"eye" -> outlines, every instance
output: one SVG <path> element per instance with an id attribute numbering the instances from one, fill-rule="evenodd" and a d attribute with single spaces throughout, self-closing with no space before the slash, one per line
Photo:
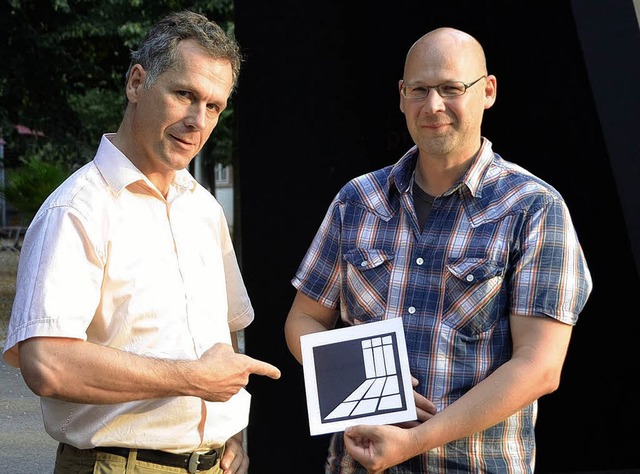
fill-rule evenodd
<path id="1" fill-rule="evenodd" d="M 412 86 L 406 88 L 406 92 L 408 97 L 415 98 L 422 98 L 428 95 L 429 91 L 429 88 L 425 86 Z"/>
<path id="2" fill-rule="evenodd" d="M 178 96 L 187 98 L 191 97 L 191 93 L 188 91 L 182 90 L 178 90 L 177 93 Z"/>
<path id="3" fill-rule="evenodd" d="M 452 82 L 450 83 L 445 83 L 439 86 L 439 90 L 443 96 L 449 96 L 462 95 L 465 91 L 465 87 L 463 83 L 459 82 Z"/>

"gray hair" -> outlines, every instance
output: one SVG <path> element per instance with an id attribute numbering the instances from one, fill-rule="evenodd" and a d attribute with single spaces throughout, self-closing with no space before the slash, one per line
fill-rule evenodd
<path id="1" fill-rule="evenodd" d="M 128 80 L 133 66 L 139 63 L 147 73 L 143 87 L 148 89 L 155 83 L 159 76 L 175 64 L 177 53 L 177 47 L 180 41 L 188 39 L 195 40 L 201 48 L 214 58 L 228 60 L 232 66 L 233 84 L 234 89 L 238 79 L 242 57 L 239 46 L 235 39 L 227 35 L 219 25 L 200 14 L 189 11 L 171 13 L 153 25 L 141 42 L 138 49 L 131 52 L 131 62 L 125 78 Z"/>

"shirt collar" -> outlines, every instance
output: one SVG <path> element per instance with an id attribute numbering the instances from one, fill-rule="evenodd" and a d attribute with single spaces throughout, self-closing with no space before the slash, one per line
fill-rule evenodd
<path id="1" fill-rule="evenodd" d="M 418 155 L 418 150 L 416 144 L 413 147 L 409 149 L 397 163 L 393 166 L 389 176 L 389 183 L 392 188 L 394 184 L 400 193 L 405 193 L 410 191 L 413 174 L 415 168 Z"/>
<path id="2" fill-rule="evenodd" d="M 482 184 L 488 168 L 493 161 L 494 155 L 492 148 L 492 143 L 487 139 L 483 137 L 480 149 L 468 170 L 462 178 L 460 183 L 453 188 L 456 189 L 462 184 L 466 185 L 472 195 L 477 198 L 481 196 Z"/>
<path id="3" fill-rule="evenodd" d="M 115 194 L 119 194 L 122 190 L 134 182 L 143 181 L 153 189 L 157 189 L 151 182 L 111 141 L 115 133 L 103 134 L 103 135 L 94 159 L 94 163 L 108 184 L 113 190 Z M 177 171 L 172 185 L 178 188 L 179 193 L 189 190 L 195 190 L 196 185 L 196 181 L 188 171 L 186 169 Z"/>
<path id="4" fill-rule="evenodd" d="M 480 195 L 482 181 L 488 167 L 491 163 L 493 159 L 492 143 L 488 139 L 483 137 L 480 149 L 467 171 L 456 185 L 444 194 L 446 195 L 451 194 L 463 184 L 466 185 L 469 190 L 474 197 L 479 197 Z M 413 145 L 393 167 L 389 177 L 390 185 L 395 185 L 400 193 L 405 193 L 410 192 L 415 168 L 418 155 L 417 145 Z"/>

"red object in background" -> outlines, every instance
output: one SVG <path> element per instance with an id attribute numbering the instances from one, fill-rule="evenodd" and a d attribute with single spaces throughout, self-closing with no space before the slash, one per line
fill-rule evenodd
<path id="1" fill-rule="evenodd" d="M 18 124 L 15 127 L 18 133 L 18 134 L 22 135 L 43 136 L 44 136 L 44 133 L 40 131 L 33 130 L 23 125 Z"/>

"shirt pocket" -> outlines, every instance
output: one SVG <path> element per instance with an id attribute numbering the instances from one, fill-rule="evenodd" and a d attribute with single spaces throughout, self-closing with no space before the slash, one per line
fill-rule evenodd
<path id="1" fill-rule="evenodd" d="M 365 322 L 384 319 L 388 293 L 390 285 L 391 265 L 394 255 L 383 250 L 375 249 L 355 248 L 346 252 L 343 257 L 346 262 L 346 289 L 344 297 L 346 304 L 347 317 L 354 323 Z"/>
<path id="2" fill-rule="evenodd" d="M 501 289 L 503 284 L 505 267 L 504 263 L 495 260 L 476 258 L 461 258 L 449 262 L 446 266 L 444 289 L 443 321 L 446 325 L 463 334 L 470 337 L 476 337 L 492 328 L 502 312 L 501 307 L 507 303 L 501 300 Z"/>

